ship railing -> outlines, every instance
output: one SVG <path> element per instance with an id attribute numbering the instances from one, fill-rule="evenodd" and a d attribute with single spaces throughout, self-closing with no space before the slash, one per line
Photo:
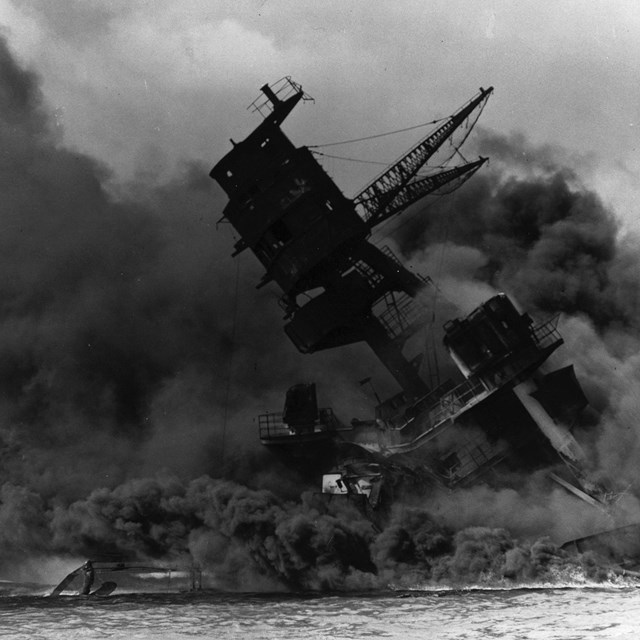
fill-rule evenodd
<path id="1" fill-rule="evenodd" d="M 414 327 L 424 315 L 424 308 L 412 298 L 405 293 L 388 293 L 381 299 L 381 303 L 387 308 L 378 316 L 378 319 L 391 339 L 396 339 Z"/>
<path id="2" fill-rule="evenodd" d="M 306 101 L 314 99 L 303 91 L 301 85 L 292 80 L 290 76 L 285 76 L 269 86 L 271 90 L 277 97 L 280 101 L 284 101 L 292 96 L 296 94 L 302 93 L 302 99 Z M 248 110 L 259 113 L 264 118 L 268 117 L 274 109 L 274 106 L 269 98 L 265 95 L 261 95 L 252 102 L 247 108 Z"/>
<path id="3" fill-rule="evenodd" d="M 477 378 L 470 378 L 442 396 L 429 412 L 429 421 L 431 425 L 436 425 L 460 412 L 474 404 L 497 387 Z M 557 330 L 559 315 L 533 329 L 533 336 L 537 347 L 541 349 L 548 348 L 562 342 L 562 338 Z M 515 377 L 516 373 L 525 369 L 530 363 L 532 357 L 528 354 L 523 354 L 521 361 L 512 367 L 511 376 Z"/>
<path id="4" fill-rule="evenodd" d="M 377 300 L 374 306 L 384 306 L 384 310 L 377 316 L 390 338 L 394 340 L 414 331 L 424 316 L 426 311 L 425 301 L 418 296 L 411 296 L 404 292 L 391 292 L 385 293 L 382 298 Z M 402 264 L 388 245 L 380 246 L 380 251 L 398 265 Z M 418 279 L 425 285 L 431 284 L 430 279 L 417 274 Z"/>
<path id="5" fill-rule="evenodd" d="M 396 264 L 401 266 L 401 262 L 400 261 L 391 248 L 387 245 L 383 245 L 379 247 L 379 248 L 382 253 L 393 260 Z"/>
<path id="6" fill-rule="evenodd" d="M 391 259 L 399 266 L 404 266 L 399 259 L 388 245 L 383 245 L 379 247 L 379 248 L 382 253 Z M 433 282 L 429 276 L 424 276 L 417 272 L 413 274 L 426 285 L 430 285 L 435 286 Z"/>
<path id="7" fill-rule="evenodd" d="M 426 396 L 411 407 L 406 413 L 418 418 L 422 414 L 426 416 L 424 427 L 417 438 L 422 438 L 443 422 L 452 417 L 486 397 L 490 391 L 479 379 L 468 379 L 445 393 L 441 397 L 434 401 L 432 393 Z M 410 420 L 398 429 L 408 427 L 412 420 Z"/>
<path id="8" fill-rule="evenodd" d="M 515 382 L 523 375 L 540 365 L 542 361 L 548 357 L 549 353 L 562 344 L 563 340 L 557 329 L 559 314 L 545 322 L 531 329 L 531 334 L 533 345 L 504 359 L 501 365 L 493 370 L 493 375 L 482 375 L 485 384 L 492 389 L 510 382 Z"/>
<path id="9" fill-rule="evenodd" d="M 321 408 L 318 412 L 318 419 L 309 425 L 305 425 L 304 429 L 295 430 L 289 425 L 283 421 L 283 413 L 279 412 L 260 414 L 258 418 L 259 435 L 261 440 L 269 440 L 285 438 L 295 438 L 303 434 L 317 433 L 336 430 L 338 426 L 338 421 L 331 408 Z"/>
<path id="10" fill-rule="evenodd" d="M 435 426 L 459 413 L 487 395 L 487 390 L 484 384 L 475 379 L 468 379 L 441 397 L 437 403 L 429 412 L 429 423 Z"/>
<path id="11" fill-rule="evenodd" d="M 504 458 L 509 449 L 505 441 L 490 442 L 482 434 L 465 431 L 463 435 L 464 440 L 456 449 L 454 464 L 438 474 L 446 483 L 451 486 L 467 478 L 479 470 L 497 462 Z"/>
<path id="12" fill-rule="evenodd" d="M 529 374 L 542 363 L 555 348 L 562 344 L 563 340 L 556 327 L 558 318 L 556 317 L 547 322 L 532 329 L 531 333 L 533 342 L 528 348 L 504 358 L 500 365 L 487 372 L 480 374 L 487 388 L 497 388 L 509 383 L 516 384 L 525 376 Z"/>
<path id="13" fill-rule="evenodd" d="M 549 320 L 533 328 L 532 333 L 534 340 L 539 348 L 544 348 L 549 347 L 557 343 L 562 343 L 562 338 L 557 328 L 560 316 L 560 314 L 557 314 Z"/>
<path id="14" fill-rule="evenodd" d="M 410 451 L 418 447 L 434 432 L 441 426 L 486 398 L 493 391 L 476 379 L 468 379 L 444 395 L 435 403 L 428 406 L 421 401 L 415 404 L 410 412 L 420 421 L 421 428 L 419 433 L 410 441 L 388 447 L 389 453 L 396 453 Z M 423 417 L 422 412 L 426 412 Z M 405 426 L 409 425 L 410 420 Z"/>
<path id="15" fill-rule="evenodd" d="M 410 450 L 418 446 L 422 441 L 443 424 L 479 403 L 496 390 L 500 385 L 476 377 L 468 379 L 444 394 L 435 403 L 431 394 L 416 403 L 407 413 L 411 414 L 422 422 L 422 427 L 418 435 L 413 440 L 388 448 L 393 452 Z M 532 335 L 537 348 L 546 349 L 561 343 L 562 339 L 557 329 L 559 315 L 532 329 Z M 524 370 L 531 365 L 532 359 L 530 353 L 521 355 L 517 362 L 512 361 L 508 377 L 515 378 L 519 372 Z M 409 419 L 400 429 L 408 427 L 413 420 Z"/>

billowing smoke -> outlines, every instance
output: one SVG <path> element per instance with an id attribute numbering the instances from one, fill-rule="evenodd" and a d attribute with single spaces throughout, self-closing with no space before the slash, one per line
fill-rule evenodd
<path id="1" fill-rule="evenodd" d="M 87 498 L 68 505 L 55 505 L 44 510 L 41 498 L 20 488 L 4 486 L 0 523 L 10 523 L 16 537 L 3 529 L 3 551 L 14 555 L 4 561 L 5 571 L 31 560 L 30 569 L 34 573 L 34 548 L 42 555 L 66 553 L 93 558 L 136 558 L 166 566 L 189 566 L 193 562 L 207 574 L 207 585 L 239 590 L 282 589 L 343 590 L 434 585 L 525 584 L 533 580 L 554 582 L 590 578 L 601 579 L 613 577 L 588 557 L 572 557 L 544 536 L 520 543 L 507 529 L 484 526 L 454 527 L 422 508 L 402 506 L 396 509 L 382 532 L 377 531 L 357 504 L 341 500 L 328 502 L 317 494 L 305 493 L 294 501 L 287 501 L 266 490 L 253 490 L 233 482 L 202 477 L 187 483 L 166 475 L 126 482 L 113 489 L 96 489 Z M 15 557 L 16 551 L 25 543 L 33 547 L 28 558 Z"/>
<path id="2" fill-rule="evenodd" d="M 186 162 L 167 184 L 150 183 L 146 178 L 129 185 L 113 184 L 107 167 L 81 153 L 65 147 L 43 101 L 37 77 L 18 66 L 4 42 L 0 44 L 0 189 L 3 200 L 0 246 L 0 478 L 31 487 L 45 497 L 79 498 L 96 486 L 110 485 L 166 466 L 189 477 L 206 472 L 215 476 L 251 474 L 255 479 L 265 458 L 255 434 L 254 415 L 282 407 L 283 390 L 300 380 L 300 357 L 281 331 L 281 313 L 270 290 L 254 291 L 260 276 L 257 261 L 249 256 L 231 260 L 233 240 L 230 225 L 219 224 L 225 197 L 208 175 L 209 166 Z M 334 373 L 343 356 L 329 353 L 324 361 Z M 353 365 L 342 375 L 356 381 L 365 375 Z M 227 150 L 211 150 L 214 159 Z"/>
<path id="3" fill-rule="evenodd" d="M 216 228 L 225 200 L 208 175 L 208 167 L 186 162 L 168 184 L 156 184 L 143 177 L 133 184 L 113 184 L 107 167 L 77 151 L 65 147 L 44 103 L 37 76 L 18 65 L 5 42 L 0 40 L 0 190 L 3 200 L 0 245 L 0 436 L 0 567 L 5 575 L 20 575 L 19 567 L 52 566 L 42 558 L 79 554 L 129 553 L 145 558 L 176 557 L 190 552 L 206 561 L 217 544 L 230 566 L 222 570 L 247 587 L 238 568 L 273 560 L 261 539 L 271 525 L 302 527 L 302 522 L 285 524 L 278 501 L 300 493 L 301 481 L 260 448 L 254 421 L 257 412 L 281 409 L 284 388 L 301 380 L 299 356 L 280 330 L 281 316 L 272 291 L 254 291 L 260 275 L 255 260 L 231 261 L 232 233 L 229 227 Z M 330 372 L 310 378 L 362 379 L 367 364 L 345 366 L 343 355 L 330 354 L 322 360 Z M 283 560 L 283 581 L 315 583 L 297 576 L 303 567 L 287 567 Z M 250 517 L 267 501 L 264 527 L 254 527 Z M 238 526 L 225 520 L 231 501 L 234 517 L 253 504 Z M 354 534 L 346 533 L 348 552 L 359 547 Z M 250 483 L 256 490 L 226 484 L 233 479 Z M 220 512 L 206 502 L 218 499 Z M 340 553 L 327 553 L 326 565 Z M 205 472 L 207 479 L 188 483 Z M 212 158 L 227 150 L 212 150 Z"/>
<path id="4" fill-rule="evenodd" d="M 230 257 L 230 230 L 215 231 L 224 200 L 203 166 L 187 162 L 169 184 L 112 185 L 108 169 L 82 153 L 64 147 L 44 105 L 36 76 L 18 66 L 3 41 L 0 45 L 0 184 L 3 202 L 0 247 L 0 478 L 31 488 L 45 498 L 79 498 L 96 486 L 112 486 L 125 479 L 166 465 L 179 472 L 222 474 L 220 448 L 224 445 L 228 461 L 242 448 L 243 459 L 259 455 L 251 417 L 270 405 L 269 390 L 286 388 L 296 366 L 280 331 L 269 341 L 263 340 L 264 326 L 279 327 L 278 307 L 263 303 L 257 315 L 238 292 L 253 291 L 258 275 L 254 264 L 245 260 L 238 270 Z M 281 354 L 275 367 L 269 353 L 273 347 Z"/>
<path id="5" fill-rule="evenodd" d="M 254 260 L 230 261 L 231 230 L 215 230 L 225 200 L 200 164 L 185 163 L 171 182 L 115 185 L 106 166 L 64 145 L 44 103 L 36 76 L 17 65 L 5 42 L 0 42 L 0 191 L 3 200 L 0 255 L 0 567 L 6 575 L 20 575 L 20 567 L 51 566 L 52 558 L 133 556 L 159 562 L 195 562 L 225 587 L 341 589 L 436 581 L 473 582 L 488 576 L 509 579 L 545 579 L 573 562 L 541 533 L 551 531 L 558 539 L 572 532 L 557 514 L 570 513 L 569 498 L 558 489 L 544 505 L 536 493 L 494 492 L 482 486 L 454 498 L 433 494 L 420 505 L 399 507 L 379 532 L 356 505 L 339 500 L 328 502 L 310 490 L 300 497 L 301 481 L 260 450 L 252 417 L 267 408 L 279 410 L 284 388 L 300 380 L 327 380 L 342 388 L 368 374 L 368 362 L 337 351 L 303 363 L 279 330 L 281 321 L 273 292 L 253 289 L 260 276 Z M 604 435 L 591 443 L 604 473 L 617 468 L 631 485 L 640 455 L 633 385 L 640 380 L 637 362 L 637 266 L 632 239 L 623 237 L 611 212 L 569 172 L 554 165 L 552 151 L 530 150 L 525 141 L 486 137 L 483 144 L 493 148 L 494 166 L 393 234 L 402 251 L 441 283 L 454 283 L 465 298 L 503 288 L 534 313 L 567 313 L 568 352 L 603 416 Z M 515 147 L 529 151 L 524 164 Z M 60 576 L 38 575 L 52 582 Z"/>
<path id="6" fill-rule="evenodd" d="M 536 149 L 525 155 L 533 167 L 504 166 L 502 156 L 492 157 L 494 166 L 476 175 L 465 187 L 437 201 L 399 227 L 394 236 L 406 256 L 415 258 L 422 254 L 432 255 L 441 251 L 441 243 L 446 242 L 445 259 L 448 252 L 467 252 L 466 263 L 475 270 L 470 274 L 476 280 L 512 294 L 521 305 L 532 312 L 578 314 L 586 315 L 600 330 L 616 322 L 637 330 L 637 311 L 636 261 L 628 241 L 620 241 L 618 224 L 612 212 L 607 209 L 598 196 L 581 185 L 577 177 L 568 171 L 548 164 L 548 160 L 538 163 Z M 484 143 L 491 150 L 505 154 L 508 141 L 491 138 Z M 526 141 L 519 139 L 522 150 L 526 149 Z M 506 159 L 513 160 L 513 151 Z"/>
<path id="7" fill-rule="evenodd" d="M 639 432 L 635 418 L 637 407 L 637 387 L 640 374 L 636 356 L 640 342 L 638 275 L 640 271 L 639 238 L 624 228 L 598 195 L 583 185 L 576 173 L 559 164 L 562 152 L 551 147 L 535 147 L 520 135 L 505 136 L 484 132 L 478 146 L 483 154 L 491 156 L 492 167 L 474 176 L 464 188 L 436 201 L 397 227 L 392 235 L 406 257 L 418 267 L 433 275 L 444 293 L 466 313 L 488 296 L 488 292 L 505 291 L 524 309 L 541 319 L 562 313 L 560 329 L 567 344 L 554 358 L 574 364 L 592 406 L 603 415 L 599 431 L 585 434 L 602 474 L 614 476 L 619 486 L 637 488 Z"/>

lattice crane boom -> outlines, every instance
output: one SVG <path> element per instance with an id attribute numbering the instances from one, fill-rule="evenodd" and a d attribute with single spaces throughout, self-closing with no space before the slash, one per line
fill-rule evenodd
<path id="1" fill-rule="evenodd" d="M 466 181 L 489 159 L 481 157 L 476 161 L 454 167 L 450 169 L 425 177 L 414 179 L 401 189 L 382 211 L 378 212 L 375 221 L 376 225 L 401 212 L 411 205 L 427 195 L 433 193 L 444 186 L 456 180 Z"/>
<path id="2" fill-rule="evenodd" d="M 476 109 L 484 105 L 493 90 L 493 86 L 487 89 L 481 89 L 479 93 L 463 107 L 451 116 L 439 127 L 412 148 L 392 166 L 381 174 L 354 198 L 354 203 L 368 226 L 372 227 L 388 217 L 387 212 L 388 207 L 408 184 L 414 179 L 418 172 L 442 145 L 465 121 Z"/>

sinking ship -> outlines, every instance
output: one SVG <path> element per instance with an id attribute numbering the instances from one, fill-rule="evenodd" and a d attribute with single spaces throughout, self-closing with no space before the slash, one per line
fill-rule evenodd
<path id="1" fill-rule="evenodd" d="M 582 450 L 571 429 L 588 402 L 571 365 L 552 370 L 547 360 L 563 343 L 556 316 L 537 323 L 505 294 L 494 295 L 466 316 L 449 318 L 444 324 L 442 345 L 457 373 L 458 381 L 431 379 L 420 370 L 425 353 L 409 353 L 429 311 L 428 296 L 434 285 L 430 278 L 410 271 L 389 248 L 371 243 L 373 229 L 427 196 L 447 192 L 463 183 L 485 164 L 487 157 L 424 173 L 430 159 L 461 129 L 465 140 L 494 90 L 482 87 L 477 95 L 432 130 L 353 198 L 346 198 L 308 146 L 295 147 L 280 127 L 297 104 L 312 99 L 288 76 L 273 85 L 264 85 L 252 108 L 264 118 L 257 128 L 228 152 L 209 173 L 230 198 L 222 215 L 239 234 L 233 256 L 250 249 L 265 269 L 258 286 L 279 286 L 287 336 L 304 355 L 364 342 L 396 381 L 399 391 L 377 403 L 371 419 L 340 420 L 331 408 L 318 406 L 315 383 L 297 383 L 284 392 L 284 409 L 258 416 L 260 441 L 289 461 L 317 472 L 324 493 L 361 497 L 370 511 L 384 508 L 400 491 L 437 485 L 453 489 L 479 482 L 500 482 L 500 477 L 545 468 L 553 481 L 589 504 L 606 508 L 612 492 L 588 478 Z"/>

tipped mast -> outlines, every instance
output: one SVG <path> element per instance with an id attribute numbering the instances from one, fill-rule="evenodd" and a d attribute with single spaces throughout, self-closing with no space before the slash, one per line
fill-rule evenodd
<path id="1" fill-rule="evenodd" d="M 260 96 L 250 107 L 264 116 L 264 121 L 245 139 L 235 144 L 209 173 L 230 197 L 223 213 L 241 237 L 236 243 L 236 253 L 245 248 L 251 249 L 265 269 L 259 286 L 273 280 L 284 293 L 282 300 L 286 313 L 285 331 L 300 353 L 311 353 L 361 342 L 367 343 L 396 380 L 407 398 L 419 398 L 429 391 L 412 359 L 407 358 L 402 351 L 420 326 L 424 313 L 421 301 L 416 299 L 426 282 L 367 239 L 373 226 L 424 196 L 455 180 L 462 180 L 482 165 L 484 160 L 446 169 L 428 177 L 417 174 L 427 161 L 452 134 L 486 100 L 492 89 L 484 90 L 406 154 L 354 200 L 346 198 L 306 147 L 296 147 L 280 129 L 280 124 L 293 107 L 302 100 L 309 99 L 298 84 L 286 77 L 273 85 L 263 85 Z M 366 209 L 364 217 L 355 207 Z"/>
<path id="2" fill-rule="evenodd" d="M 380 175 L 354 198 L 354 203 L 367 224 L 371 228 L 390 215 L 387 210 L 396 198 L 409 184 L 414 179 L 418 172 L 451 135 L 460 127 L 476 108 L 483 106 L 493 90 L 493 86 L 488 89 L 481 89 L 479 94 L 457 112 L 448 118 L 443 125 L 430 134 L 406 153 L 399 161 Z"/>

